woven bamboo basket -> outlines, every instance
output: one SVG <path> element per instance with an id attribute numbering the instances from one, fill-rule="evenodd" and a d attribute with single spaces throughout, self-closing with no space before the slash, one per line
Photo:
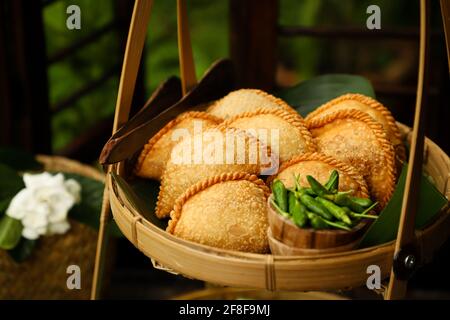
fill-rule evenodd
<path id="1" fill-rule="evenodd" d="M 92 282 L 92 277 L 96 247 L 97 232 L 92 228 L 72 220 L 70 220 L 71 228 L 65 235 L 42 237 L 30 257 L 22 263 L 16 263 L 5 251 L 0 251 L 0 299 L 89 299 Z M 44 170 L 74 173 L 100 181 L 105 181 L 102 173 L 93 168 L 65 158 L 50 156 L 38 156 L 37 160 L 44 165 Z M 69 265 L 79 265 L 81 272 L 81 290 L 68 290 L 66 283 L 68 275 L 65 271 Z"/>
<path id="2" fill-rule="evenodd" d="M 125 236 L 140 250 L 149 257 L 157 261 L 156 265 L 184 275 L 188 277 L 222 285 L 274 290 L 301 291 L 328 290 L 358 287 L 365 284 L 368 276 L 366 271 L 369 265 L 379 265 L 383 278 L 388 277 L 392 267 L 395 245 L 394 241 L 378 246 L 339 253 L 308 256 L 280 256 L 246 253 L 224 250 L 206 246 L 178 238 L 157 227 L 147 220 L 130 205 L 126 197 L 115 184 L 110 176 L 106 181 L 110 191 L 110 202 L 114 219 Z M 434 142 L 427 138 L 425 144 L 424 170 L 434 181 L 438 190 L 450 199 L 450 159 Z M 431 248 L 437 248 L 450 236 L 450 209 L 446 206 L 441 211 L 434 223 L 423 230 L 417 232 L 420 248 L 425 252 L 430 252 Z M 408 139 L 411 129 L 406 126 L 399 124 L 404 136 Z M 424 256 L 425 261 L 431 260 L 431 256 Z M 120 173 L 116 165 L 115 172 Z"/>
<path id="3" fill-rule="evenodd" d="M 281 256 L 246 253 L 219 249 L 195 243 L 178 238 L 159 228 L 143 217 L 133 206 L 111 176 L 107 176 L 105 193 L 109 196 L 109 205 L 103 208 L 101 222 L 106 223 L 111 209 L 115 221 L 123 233 L 139 250 L 152 259 L 154 266 L 165 270 L 208 282 L 233 287 L 286 291 L 309 291 L 343 289 L 365 285 L 368 276 L 366 268 L 370 265 L 379 265 L 383 279 L 392 275 L 386 298 L 398 298 L 404 296 L 406 281 L 399 278 L 393 270 L 394 255 L 413 239 L 417 241 L 422 262 L 430 261 L 433 254 L 450 235 L 450 210 L 446 205 L 430 225 L 414 234 L 414 195 L 422 168 L 434 181 L 438 190 L 450 199 L 450 158 L 434 143 L 423 136 L 422 122 L 420 118 L 424 111 L 422 98 L 425 94 L 424 79 L 428 38 L 426 0 L 421 0 L 420 51 L 418 85 L 414 129 L 399 124 L 405 139 L 410 140 L 411 150 L 410 164 L 408 171 L 397 241 L 394 241 L 373 247 L 342 252 L 313 255 L 291 256 Z M 152 0 L 136 0 L 124 61 L 116 108 L 114 131 L 118 130 L 128 119 L 134 85 L 144 44 Z M 196 82 L 188 33 L 184 0 L 178 0 L 178 35 L 180 62 L 180 71 L 184 94 L 194 87 Z M 108 172 L 114 172 L 126 179 L 127 164 L 131 158 L 108 166 Z M 104 232 L 100 231 L 97 255 L 98 261 L 105 260 L 105 255 L 101 245 Z M 422 146 L 425 152 L 422 162 Z M 93 298 L 97 296 L 94 289 Z"/>

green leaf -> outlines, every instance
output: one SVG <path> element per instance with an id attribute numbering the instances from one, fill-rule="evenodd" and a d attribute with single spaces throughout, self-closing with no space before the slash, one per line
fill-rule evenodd
<path id="1" fill-rule="evenodd" d="M 407 170 L 407 165 L 404 165 L 392 198 L 380 214 L 378 219 L 371 225 L 360 243 L 360 247 L 369 247 L 385 243 L 396 239 L 397 235 L 400 217 Z M 415 225 L 416 229 L 421 229 L 431 222 L 436 215 L 440 210 L 448 201 L 423 174 L 422 175 L 419 198 L 419 202 Z"/>
<path id="2" fill-rule="evenodd" d="M 30 240 L 22 237 L 17 245 L 14 249 L 8 251 L 9 255 L 17 262 L 20 263 L 24 261 L 31 256 L 32 253 L 37 243 L 37 240 Z"/>
<path id="3" fill-rule="evenodd" d="M 11 200 L 10 198 L 6 198 L 8 199 L 0 200 L 0 219 L 3 216 L 7 208 L 8 207 Z"/>
<path id="4" fill-rule="evenodd" d="M 276 93 L 276 95 L 284 100 L 293 107 L 303 116 L 305 116 L 319 106 L 328 101 L 346 93 L 359 93 L 371 97 L 375 97 L 374 90 L 370 82 L 365 78 L 360 76 L 344 74 L 329 74 L 312 78 L 302 82 L 290 88 L 282 90 Z"/>
<path id="5" fill-rule="evenodd" d="M 18 244 L 20 240 L 23 227 L 21 221 L 10 217 L 4 214 L 0 221 L 0 249 L 9 250 L 14 248 Z"/>
<path id="6" fill-rule="evenodd" d="M 33 171 L 42 169 L 42 164 L 38 162 L 32 154 L 25 151 L 13 148 L 6 147 L 2 147 L 0 150 L 0 163 L 10 167 L 18 171 Z"/>
<path id="7" fill-rule="evenodd" d="M 0 163 L 0 200 L 1 206 L 6 206 L 5 202 L 9 202 L 19 191 L 25 187 L 23 180 L 17 173 L 16 171 L 9 167 L 5 165 Z"/>
<path id="8" fill-rule="evenodd" d="M 158 219 L 155 214 L 155 210 L 157 198 L 159 191 L 159 183 L 152 180 L 140 179 L 136 179 L 131 186 L 121 177 L 114 173 L 112 173 L 112 177 L 122 191 L 127 197 L 131 205 L 149 221 L 161 229 L 165 229 L 167 226 L 167 221 Z"/>

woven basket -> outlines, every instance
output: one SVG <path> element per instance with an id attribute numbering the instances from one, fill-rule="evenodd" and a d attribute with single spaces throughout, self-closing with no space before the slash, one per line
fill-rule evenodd
<path id="1" fill-rule="evenodd" d="M 15 263 L 5 251 L 0 250 L 0 299 L 89 299 L 92 282 L 92 277 L 96 248 L 97 232 L 89 227 L 72 220 L 70 220 L 71 228 L 65 235 L 42 237 L 30 257 L 22 263 Z M 45 170 L 79 174 L 100 181 L 104 180 L 103 174 L 91 167 L 60 157 L 38 156 L 37 160 L 43 164 Z M 69 265 L 79 265 L 81 272 L 81 290 L 68 290 L 66 283 L 68 276 L 66 270 Z"/>
<path id="2" fill-rule="evenodd" d="M 302 291 L 344 289 L 364 285 L 367 279 L 367 266 L 372 265 L 380 266 L 382 277 L 386 278 L 391 270 L 395 245 L 394 241 L 378 246 L 339 253 L 308 256 L 280 256 L 246 253 L 213 248 L 178 238 L 168 233 L 149 222 L 130 205 L 126 197 L 109 176 L 107 180 L 110 196 L 110 204 L 115 221 L 126 237 L 147 256 L 157 261 L 156 265 L 192 278 L 234 287 L 248 287 L 260 289 Z M 433 142 L 426 138 L 425 147 L 424 171 L 433 178 L 438 190 L 450 199 L 450 158 Z M 419 245 L 425 262 L 430 261 L 433 252 L 450 236 L 450 211 L 447 205 L 441 211 L 437 219 L 430 226 L 418 232 Z M 405 139 L 409 139 L 410 128 L 399 124 Z M 114 170 L 119 174 L 118 166 L 114 166 Z"/>

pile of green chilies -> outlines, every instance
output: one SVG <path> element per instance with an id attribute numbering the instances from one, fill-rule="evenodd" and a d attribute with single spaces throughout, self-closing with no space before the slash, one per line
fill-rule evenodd
<path id="1" fill-rule="evenodd" d="M 335 170 L 333 170 L 327 182 L 323 185 L 310 175 L 306 176 L 310 187 L 301 187 L 299 183 L 299 176 L 294 176 L 295 186 L 291 189 L 286 188 L 282 181 L 278 179 L 274 180 L 272 184 L 272 204 L 280 215 L 292 220 L 299 228 L 329 229 L 332 228 L 345 230 L 349 231 L 363 219 L 376 219 L 378 216 L 369 214 L 375 207 L 378 203 L 366 198 L 362 198 L 351 196 L 352 191 L 338 191 L 339 181 L 339 173 Z"/>

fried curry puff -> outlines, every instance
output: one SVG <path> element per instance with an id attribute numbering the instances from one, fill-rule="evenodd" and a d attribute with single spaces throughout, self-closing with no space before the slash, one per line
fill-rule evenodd
<path id="1" fill-rule="evenodd" d="M 256 89 L 241 89 L 232 92 L 212 104 L 207 110 L 207 112 L 220 118 L 225 119 L 232 117 L 245 112 L 255 111 L 255 110 L 260 108 L 277 109 L 283 109 L 289 112 L 296 113 L 296 111 L 289 106 L 286 102 L 263 91 Z"/>
<path id="2" fill-rule="evenodd" d="M 221 122 L 221 119 L 204 112 L 196 112 L 194 111 L 181 114 L 175 119 L 166 124 L 161 130 L 150 139 L 141 152 L 135 167 L 135 172 L 137 176 L 159 180 L 166 167 L 166 164 L 170 157 L 171 151 L 176 142 L 172 138 L 173 132 L 178 129 L 187 129 L 192 135 L 194 132 L 194 124 L 201 125 L 203 129 L 215 126 Z"/>
<path id="3" fill-rule="evenodd" d="M 307 129 L 303 119 L 300 115 L 280 109 L 266 109 L 257 110 L 252 112 L 246 112 L 225 120 L 220 126 L 237 128 L 245 130 L 270 146 L 273 152 L 278 154 L 281 162 L 285 161 L 296 155 L 306 152 L 312 152 L 316 150 L 311 134 Z"/>
<path id="4" fill-rule="evenodd" d="M 375 121 L 380 123 L 385 131 L 388 139 L 394 146 L 397 158 L 400 162 L 404 162 L 406 158 L 406 152 L 399 129 L 394 118 L 389 110 L 379 102 L 369 97 L 359 94 L 345 94 L 330 101 L 321 106 L 307 116 L 305 121 L 310 121 L 315 118 L 322 117 L 339 110 L 354 109 L 364 112 L 371 116 Z"/>
<path id="5" fill-rule="evenodd" d="M 272 176 L 268 180 L 268 185 L 276 178 L 282 181 L 287 188 L 291 188 L 295 187 L 295 179 L 298 177 L 299 184 L 304 187 L 310 187 L 306 177 L 309 175 L 313 176 L 318 181 L 324 185 L 327 181 L 332 171 L 337 170 L 339 174 L 339 191 L 345 191 L 352 190 L 354 196 L 363 197 L 368 197 L 368 189 L 365 179 L 358 173 L 356 169 L 349 165 L 330 156 L 314 152 L 315 153 L 307 153 L 296 156 L 288 161 L 284 162 L 281 166 L 277 174 Z"/>
<path id="6" fill-rule="evenodd" d="M 355 109 L 346 109 L 344 110 L 339 110 L 321 117 L 316 117 L 309 120 L 307 124 L 317 144 L 318 151 L 325 154 L 333 157 L 354 167 L 367 181 L 371 195 L 380 203 L 380 207 L 383 208 L 389 200 L 393 192 L 396 181 L 396 175 L 395 154 L 393 145 L 388 139 L 382 125 L 376 121 L 366 113 Z"/>
<path id="7" fill-rule="evenodd" d="M 185 139 L 179 142 L 173 149 L 171 157 L 163 174 L 156 209 L 156 214 L 160 219 L 168 216 L 174 205 L 177 198 L 191 186 L 200 181 L 219 174 L 233 172 L 245 172 L 253 174 L 260 174 L 267 166 L 271 167 L 271 153 L 269 148 L 262 144 L 255 138 L 244 131 L 238 129 L 226 128 L 215 128 L 204 131 L 202 134 L 194 135 L 193 139 Z"/>
<path id="8" fill-rule="evenodd" d="M 211 177 L 192 186 L 178 199 L 170 215 L 171 219 L 168 226 L 167 231 L 181 238 L 203 244 L 224 249 L 258 253 L 267 253 L 269 249 L 266 232 L 268 227 L 266 202 L 270 192 L 267 186 L 257 176 L 242 172 L 240 173 L 227 173 Z"/>

